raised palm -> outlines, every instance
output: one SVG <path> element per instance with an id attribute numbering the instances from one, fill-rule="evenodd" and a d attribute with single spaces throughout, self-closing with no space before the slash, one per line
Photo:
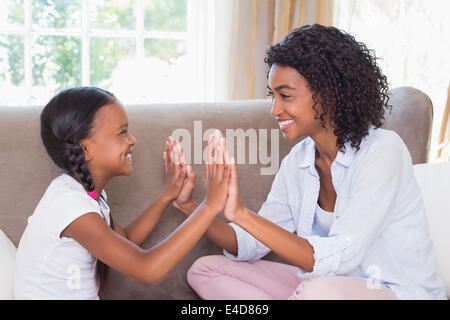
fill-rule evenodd
<path id="1" fill-rule="evenodd" d="M 182 185 L 181 190 L 176 199 L 171 202 L 174 206 L 180 209 L 181 206 L 191 200 L 193 190 L 195 186 L 195 179 L 196 175 L 191 166 L 187 164 L 184 155 L 183 151 L 179 143 L 177 149 L 176 144 L 170 136 L 166 143 L 166 150 L 164 156 L 165 163 L 169 163 L 173 159 L 178 159 L 181 165 L 186 168 L 186 177 L 185 177 Z M 166 172 L 167 175 L 167 169 Z"/>
<path id="2" fill-rule="evenodd" d="M 234 158 L 231 159 L 225 146 L 226 161 L 231 164 L 231 174 L 230 185 L 228 191 L 228 196 L 226 204 L 223 212 L 225 217 L 230 221 L 234 221 L 235 217 L 239 210 L 243 209 L 243 205 L 240 199 L 239 192 L 239 185 L 237 173 L 236 163 Z"/>
<path id="3" fill-rule="evenodd" d="M 196 175 L 191 166 L 187 164 L 187 175 L 185 179 L 184 180 L 180 193 L 177 198 L 173 202 L 173 206 L 182 205 L 190 201 L 192 197 L 192 193 L 195 186 L 195 179 Z"/>

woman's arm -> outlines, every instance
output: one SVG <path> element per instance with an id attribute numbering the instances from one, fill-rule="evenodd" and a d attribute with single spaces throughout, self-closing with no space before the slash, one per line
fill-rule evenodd
<path id="1" fill-rule="evenodd" d="M 224 148 L 226 162 L 231 164 L 231 179 L 228 194 L 228 198 L 224 210 L 224 214 L 227 219 L 244 229 L 251 235 L 287 261 L 305 270 L 312 270 L 314 264 L 313 249 L 309 242 L 284 229 L 244 207 L 239 196 L 238 180 L 236 164 L 234 158 L 230 158 L 225 144 Z M 234 256 L 238 256 L 238 246 L 236 233 L 232 227 L 227 223 L 217 218 L 215 218 L 206 232 L 208 239 Z M 191 199 L 183 203 L 174 205 L 188 217 L 194 211 L 198 204 Z"/>
<path id="2" fill-rule="evenodd" d="M 224 210 L 224 214 L 227 219 L 245 230 L 254 237 L 281 257 L 290 263 L 306 271 L 313 270 L 314 262 L 314 252 L 313 248 L 308 241 L 280 227 L 274 223 L 244 207 L 239 196 L 238 180 L 236 164 L 232 158 L 231 173 L 231 180 L 228 199 Z"/>
<path id="3" fill-rule="evenodd" d="M 208 228 L 205 234 L 207 238 L 218 246 L 224 249 L 234 255 L 237 255 L 238 250 L 237 241 L 236 235 L 232 227 L 227 223 L 223 221 L 216 217 L 212 222 Z M 177 206 L 178 209 L 183 212 L 186 216 L 190 216 L 195 210 L 199 205 L 198 203 L 193 200 L 191 200 L 181 206 Z"/>
<path id="4" fill-rule="evenodd" d="M 284 229 L 244 207 L 243 206 L 235 216 L 233 222 L 245 230 L 276 253 L 281 257 L 291 264 L 296 266 L 308 272 L 312 272 L 314 265 L 313 248 L 308 241 Z"/>
<path id="5" fill-rule="evenodd" d="M 311 245 L 307 241 L 284 229 L 276 224 L 244 207 L 240 199 L 238 178 L 235 158 L 230 158 L 225 144 L 225 157 L 231 164 L 231 178 L 228 197 L 224 210 L 224 214 L 227 219 L 245 230 L 251 235 L 280 256 L 290 263 L 299 267 L 304 270 L 312 270 L 314 265 L 314 251 Z M 237 239 L 236 242 L 236 251 L 226 250 L 237 257 Z M 227 226 L 231 229 L 234 231 L 228 224 Z M 236 239 L 235 233 L 233 238 Z"/>
<path id="6" fill-rule="evenodd" d="M 231 159 L 231 180 L 229 194 L 224 212 L 225 215 L 229 220 L 242 228 L 281 257 L 290 263 L 308 272 L 312 272 L 314 264 L 313 248 L 308 241 L 282 228 L 261 216 L 244 207 L 240 200 L 238 186 L 238 180 L 236 168 L 236 164 Z M 206 235 L 210 240 L 233 255 L 237 256 L 238 250 L 236 235 L 233 228 L 228 224 L 217 218 L 216 217 L 207 230 Z M 192 200 L 179 208 L 184 214 L 189 215 L 198 204 Z"/>
<path id="7" fill-rule="evenodd" d="M 239 226 L 280 256 L 290 263 L 299 267 L 306 271 L 312 270 L 314 265 L 313 249 L 307 240 L 303 239 L 292 233 L 280 227 L 274 223 L 254 213 L 243 206 L 239 195 L 238 180 L 236 164 L 233 158 L 230 158 L 225 145 L 224 148 L 226 162 L 231 164 L 231 179 L 228 194 L 228 198 L 224 210 L 224 214 L 227 219 Z M 238 256 L 238 246 L 236 234 L 233 228 L 227 223 L 221 220 L 216 217 L 206 231 L 207 238 L 220 247 L 235 256 Z M 183 203 L 173 204 L 188 217 L 198 205 L 194 200 L 190 199 Z"/>

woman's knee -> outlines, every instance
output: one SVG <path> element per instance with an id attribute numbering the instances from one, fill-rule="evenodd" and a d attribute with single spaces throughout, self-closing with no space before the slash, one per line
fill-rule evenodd
<path id="1" fill-rule="evenodd" d="M 219 255 L 212 255 L 210 256 L 204 256 L 197 259 L 192 265 L 189 269 L 187 273 L 187 279 L 188 283 L 192 286 L 194 284 L 200 279 L 211 276 L 217 268 L 216 267 L 221 265 L 224 263 L 223 258 L 227 258 Z"/>
<path id="2" fill-rule="evenodd" d="M 378 289 L 369 289 L 365 280 L 342 276 L 332 276 L 330 277 L 320 277 L 302 281 L 296 290 L 295 290 L 290 299 L 309 300 L 345 300 L 349 299 L 354 300 L 361 300 L 396 299 L 395 294 L 388 288 L 383 286 Z"/>
<path id="3" fill-rule="evenodd" d="M 292 295 L 290 299 L 307 300 L 321 300 L 326 299 L 337 300 L 344 299 L 339 289 L 331 283 L 329 277 L 320 277 L 307 280 L 303 280 L 297 288 Z"/>

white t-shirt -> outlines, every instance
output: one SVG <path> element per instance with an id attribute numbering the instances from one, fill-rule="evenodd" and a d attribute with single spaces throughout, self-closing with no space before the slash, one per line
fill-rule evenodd
<path id="1" fill-rule="evenodd" d="M 104 199 L 100 198 L 100 203 L 90 197 L 86 192 L 81 184 L 67 174 L 62 174 L 51 182 L 44 195 L 40 201 L 33 214 L 29 217 L 27 226 L 23 234 L 18 247 L 16 258 L 15 287 L 15 299 L 99 299 L 97 282 L 95 278 L 95 271 L 97 259 L 77 242 L 69 237 L 60 238 L 61 232 L 73 221 L 84 214 L 91 212 L 96 212 L 110 225 L 110 210 L 106 202 L 106 191 L 101 191 Z"/>
<path id="2" fill-rule="evenodd" d="M 318 203 L 317 204 L 315 215 L 316 222 L 321 230 L 327 234 L 328 235 L 334 220 L 334 212 L 329 212 L 322 209 Z"/>

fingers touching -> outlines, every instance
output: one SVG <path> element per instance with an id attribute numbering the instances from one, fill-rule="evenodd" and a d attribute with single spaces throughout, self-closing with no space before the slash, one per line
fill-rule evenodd
<path id="1" fill-rule="evenodd" d="M 208 141 L 208 160 L 206 164 L 205 177 L 206 182 L 211 177 L 224 177 L 228 178 L 231 173 L 231 169 L 230 167 L 231 161 L 230 157 L 226 148 L 225 138 L 221 136 L 220 130 L 216 130 L 210 137 Z"/>
<path id="2" fill-rule="evenodd" d="M 206 182 L 212 174 L 222 176 L 226 171 L 227 167 L 232 167 L 234 159 L 230 157 L 224 138 L 219 130 L 217 130 L 209 137 L 208 144 L 208 158 L 206 162 L 205 179 Z M 187 164 L 183 150 L 179 141 L 174 141 L 170 135 L 166 142 L 166 147 L 163 153 L 164 167 L 165 173 L 176 172 L 177 174 L 178 171 L 189 178 L 193 178 L 194 173 L 191 166 Z M 230 168 L 232 175 L 233 168 Z"/>

